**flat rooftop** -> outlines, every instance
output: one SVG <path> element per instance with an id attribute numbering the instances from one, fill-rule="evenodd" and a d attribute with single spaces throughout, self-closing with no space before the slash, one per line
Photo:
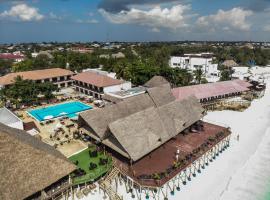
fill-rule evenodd
<path id="1" fill-rule="evenodd" d="M 170 140 L 138 161 L 132 164 L 132 168 L 127 161 L 116 154 L 113 154 L 116 160 L 116 164 L 120 169 L 126 173 L 137 182 L 144 186 L 157 187 L 161 186 L 164 184 L 189 165 L 196 158 L 177 169 L 173 172 L 169 174 L 169 176 L 159 180 L 159 182 L 153 179 L 143 179 L 139 177 L 152 175 L 156 173 L 166 172 L 167 169 L 171 167 L 175 161 L 175 157 L 177 149 L 181 150 L 180 151 L 180 159 L 186 156 L 191 153 L 203 144 L 211 137 L 215 136 L 222 131 L 225 133 L 222 139 L 220 137 L 220 141 L 227 136 L 230 135 L 230 130 L 229 132 L 227 128 L 205 122 L 203 121 L 204 129 L 195 133 L 194 132 L 190 132 L 184 135 L 180 134 Z M 216 144 L 211 144 L 204 150 L 203 154 L 208 150 L 212 148 Z"/>
<path id="2" fill-rule="evenodd" d="M 126 90 L 124 90 L 108 93 L 107 94 L 115 97 L 123 99 L 126 98 L 133 96 L 134 96 L 145 93 L 146 92 L 146 88 L 144 87 L 136 87 Z"/>

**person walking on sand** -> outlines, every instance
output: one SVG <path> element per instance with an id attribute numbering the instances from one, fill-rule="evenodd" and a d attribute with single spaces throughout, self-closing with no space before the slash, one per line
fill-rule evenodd
<path id="1" fill-rule="evenodd" d="M 237 141 L 239 141 L 239 133 L 237 136 Z"/>

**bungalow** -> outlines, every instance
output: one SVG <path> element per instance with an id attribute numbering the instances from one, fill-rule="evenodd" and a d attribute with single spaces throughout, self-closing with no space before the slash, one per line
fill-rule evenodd
<path id="1" fill-rule="evenodd" d="M 80 91 L 80 92 L 94 97 L 99 99 L 103 99 L 104 94 L 108 92 L 112 92 L 124 90 L 132 88 L 131 87 L 131 82 L 127 82 L 122 80 L 114 79 L 106 75 L 90 71 L 87 71 L 80 73 L 70 78 L 74 81 L 75 90 Z"/>
<path id="2" fill-rule="evenodd" d="M 10 73 L 0 77 L 0 87 L 6 87 L 13 84 L 14 83 L 14 79 L 19 76 L 26 80 L 30 80 L 34 81 L 38 83 L 49 82 L 51 82 L 59 87 L 64 87 L 71 86 L 72 84 L 71 76 L 75 74 L 72 71 L 60 68 L 49 68 L 51 69 L 46 69 L 30 71 L 20 72 Z"/>

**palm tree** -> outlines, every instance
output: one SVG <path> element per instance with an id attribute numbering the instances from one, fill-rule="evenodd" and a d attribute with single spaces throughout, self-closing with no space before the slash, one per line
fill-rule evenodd
<path id="1" fill-rule="evenodd" d="M 196 82 L 199 84 L 201 84 L 202 77 L 203 73 L 202 66 L 197 67 L 196 69 L 193 73 L 195 77 Z"/>

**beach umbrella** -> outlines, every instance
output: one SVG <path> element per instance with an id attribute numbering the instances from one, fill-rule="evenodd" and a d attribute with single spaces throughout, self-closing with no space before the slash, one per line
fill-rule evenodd
<path id="1" fill-rule="evenodd" d="M 46 117 L 45 115 L 44 120 L 48 120 L 54 118 L 54 116 L 50 115 L 47 116 Z"/>
<path id="2" fill-rule="evenodd" d="M 63 112 L 61 112 L 60 115 L 67 115 L 69 113 Z"/>

